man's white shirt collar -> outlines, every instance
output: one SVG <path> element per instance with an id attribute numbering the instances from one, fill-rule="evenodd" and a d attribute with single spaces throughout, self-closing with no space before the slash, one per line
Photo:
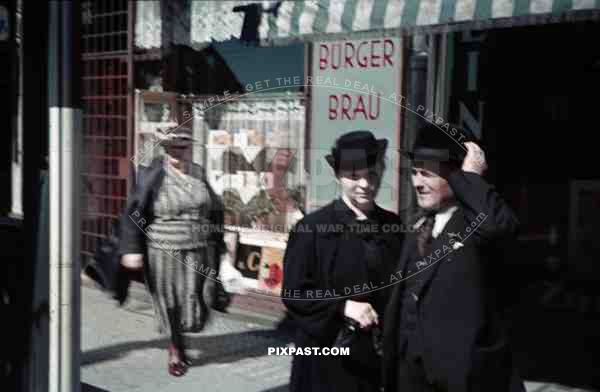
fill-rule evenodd
<path id="1" fill-rule="evenodd" d="M 432 230 L 432 235 L 435 239 L 441 233 L 450 219 L 454 213 L 458 208 L 458 206 L 451 206 L 435 214 L 435 221 L 434 226 Z M 422 217 L 414 224 L 413 228 L 418 229 L 424 222 L 426 218 Z"/>

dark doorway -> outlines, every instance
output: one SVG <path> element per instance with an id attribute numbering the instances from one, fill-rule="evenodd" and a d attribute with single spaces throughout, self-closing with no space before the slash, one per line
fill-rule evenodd
<path id="1" fill-rule="evenodd" d="M 585 242 L 585 233 L 579 233 L 582 223 L 574 214 L 584 209 L 590 221 L 600 222 L 597 209 L 591 208 L 594 202 L 584 197 L 593 197 L 594 183 L 600 179 L 600 168 L 593 162 L 598 150 L 594 134 L 597 127 L 594 113 L 598 111 L 598 97 L 600 89 L 600 48 L 597 44 L 597 38 L 600 34 L 600 24 L 583 23 L 554 25 L 493 31 L 488 35 L 481 59 L 480 71 L 483 97 L 486 102 L 485 135 L 494 163 L 494 181 L 502 187 L 517 209 L 524 227 L 524 238 L 531 242 L 540 241 L 551 244 L 551 231 L 556 230 L 557 245 L 553 252 L 561 261 L 556 267 L 564 278 L 586 284 L 600 281 L 600 264 L 595 261 L 600 247 Z M 545 257 L 543 248 L 535 246 L 537 253 L 530 256 L 532 261 Z M 583 252 L 577 250 L 583 245 L 589 247 Z M 575 193 L 580 189 L 583 195 Z"/>
<path id="2" fill-rule="evenodd" d="M 519 304 L 515 310 L 515 337 L 518 356 L 525 378 L 532 380 L 549 381 L 580 387 L 600 387 L 599 363 L 600 349 L 600 244 L 596 237 L 600 230 L 600 166 L 594 162 L 600 153 L 596 139 L 598 124 L 600 81 L 600 23 L 572 23 L 485 31 L 477 48 L 480 52 L 478 66 L 479 99 L 484 102 L 485 114 L 482 131 L 490 162 L 490 179 L 514 207 L 522 223 L 518 249 L 512 262 L 514 280 L 506 283 L 518 290 Z M 468 47 L 457 40 L 457 47 L 453 86 L 464 84 Z M 457 99 L 453 96 L 451 110 L 456 119 L 459 108 Z"/>

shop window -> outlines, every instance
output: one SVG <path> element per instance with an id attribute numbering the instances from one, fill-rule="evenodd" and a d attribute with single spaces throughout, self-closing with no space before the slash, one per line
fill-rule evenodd
<path id="1" fill-rule="evenodd" d="M 225 204 L 226 223 L 233 226 L 261 231 L 286 233 L 303 215 L 305 200 L 305 181 L 303 173 L 304 151 L 304 107 L 298 99 L 275 99 L 255 101 L 237 101 L 205 112 L 205 122 L 207 134 L 205 149 L 205 165 L 209 181 L 217 193 L 222 196 Z"/>
<path id="2" fill-rule="evenodd" d="M 300 97 L 284 97 L 229 100 L 206 109 L 206 101 L 200 98 L 188 98 L 169 93 L 140 92 L 136 96 L 136 164 L 149 165 L 152 159 L 165 153 L 163 148 L 156 145 L 156 128 L 169 127 L 177 124 L 191 128 L 194 133 L 193 161 L 205 168 L 207 179 L 215 192 L 222 197 L 225 209 L 225 223 L 233 230 L 262 234 L 286 234 L 304 214 L 306 186 L 304 170 L 305 107 Z"/>

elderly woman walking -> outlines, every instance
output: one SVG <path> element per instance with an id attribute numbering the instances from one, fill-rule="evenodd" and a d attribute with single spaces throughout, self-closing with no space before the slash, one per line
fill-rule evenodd
<path id="1" fill-rule="evenodd" d="M 147 286 L 152 296 L 159 331 L 170 337 L 168 368 L 170 375 L 181 376 L 186 373 L 189 362 L 186 357 L 183 333 L 200 331 L 207 320 L 209 309 L 214 303 L 216 291 L 216 279 L 219 272 L 220 259 L 228 256 L 222 229 L 223 221 L 223 208 L 220 198 L 214 193 L 206 180 L 203 168 L 191 161 L 193 140 L 191 130 L 179 127 L 160 134 L 165 150 L 164 157 L 154 159 L 149 167 L 140 166 L 135 189 L 129 196 L 126 210 L 122 218 L 122 231 L 120 248 L 121 264 L 127 269 L 138 269 L 143 267 Z"/>

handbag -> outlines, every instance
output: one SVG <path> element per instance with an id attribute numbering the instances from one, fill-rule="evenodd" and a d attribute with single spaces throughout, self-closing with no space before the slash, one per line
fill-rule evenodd
<path id="1" fill-rule="evenodd" d="M 99 245 L 96 249 L 94 256 L 94 264 L 88 267 L 93 268 L 101 281 L 100 283 L 107 292 L 111 293 L 113 299 L 121 305 L 126 301 L 131 281 L 130 273 L 126 268 L 122 266 L 120 260 L 121 256 L 119 253 L 120 229 L 119 221 L 115 221 L 109 236 L 99 241 Z"/>
<path id="2" fill-rule="evenodd" d="M 332 347 L 349 348 L 349 355 L 341 357 L 352 366 L 357 365 L 362 368 L 367 368 L 378 369 L 381 358 L 383 355 L 383 345 L 381 329 L 377 324 L 366 329 L 361 329 L 358 322 L 348 317 L 344 317 L 344 324 L 338 333 Z"/>

